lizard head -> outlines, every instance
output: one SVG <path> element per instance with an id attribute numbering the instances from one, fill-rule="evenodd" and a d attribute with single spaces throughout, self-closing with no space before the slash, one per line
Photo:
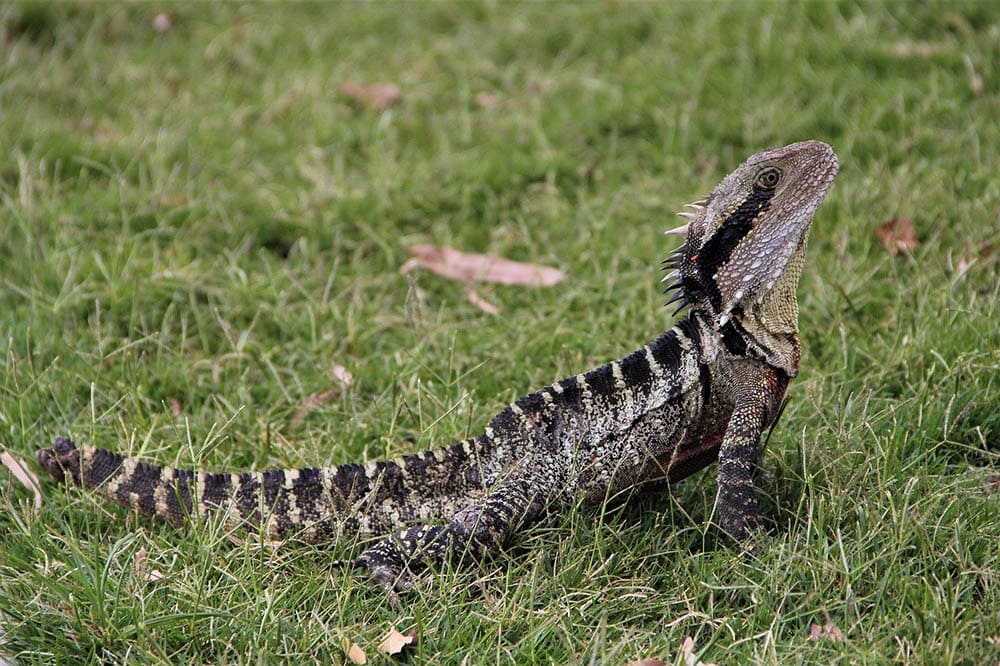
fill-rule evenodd
<path id="1" fill-rule="evenodd" d="M 706 199 L 687 205 L 692 210 L 680 214 L 688 223 L 668 232 L 684 236 L 684 242 L 665 263 L 675 270 L 667 276 L 668 289 L 679 292 L 671 299 L 704 314 L 720 334 L 739 345 L 743 340 L 773 365 L 783 368 L 792 376 L 798 371 L 797 302 L 795 293 L 802 268 L 808 231 L 814 214 L 830 188 L 840 165 L 831 147 L 819 141 L 806 141 L 754 154 L 726 177 Z"/>

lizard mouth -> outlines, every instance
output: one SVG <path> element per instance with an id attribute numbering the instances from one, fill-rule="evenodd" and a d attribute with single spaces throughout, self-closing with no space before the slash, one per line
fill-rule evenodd
<path id="1" fill-rule="evenodd" d="M 822 144 L 824 153 L 823 157 L 826 164 L 826 168 L 822 172 L 819 178 L 821 184 L 818 198 L 821 203 L 830 189 L 835 178 L 839 171 L 840 163 L 838 157 L 830 146 L 826 144 Z"/>

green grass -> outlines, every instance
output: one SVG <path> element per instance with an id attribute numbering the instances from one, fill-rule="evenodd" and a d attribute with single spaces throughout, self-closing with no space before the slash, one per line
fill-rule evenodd
<path id="1" fill-rule="evenodd" d="M 233 546 L 211 529 L 175 530 L 47 484 L 40 512 L 27 492 L 0 471 L 0 653 L 21 663 L 132 659 L 144 662 L 344 661 L 342 639 L 357 641 L 371 657 L 389 625 L 420 632 L 417 663 L 621 663 L 649 655 L 674 660 L 688 635 L 702 660 L 723 663 L 995 663 L 1000 649 L 1000 251 L 985 245 L 1000 243 L 1000 14 L 985 0 L 975 3 L 496 4 L 276 6 L 14 4 L 0 12 L 0 379 L 0 442 L 25 460 L 60 433 L 131 452 L 147 460 L 219 469 L 340 463 L 395 455 L 474 434 L 506 400 L 629 351 L 670 325 L 658 288 L 657 263 L 673 246 L 659 234 L 682 204 L 700 196 L 752 151 L 810 137 L 828 141 L 841 157 L 842 171 L 813 228 L 807 271 L 800 287 L 803 369 L 767 454 L 775 478 L 761 485 L 774 533 L 752 562 L 715 542 L 712 473 L 622 508 L 572 511 L 526 533 L 507 559 L 425 578 L 398 613 L 360 579 L 326 564 L 358 549 Z M 504 314 L 490 317 L 465 300 L 462 286 L 423 272 L 399 274 L 406 246 L 427 241 L 557 266 L 571 277 L 553 289 L 478 287 Z M 398 83 L 401 104 L 379 113 L 336 94 L 345 81 Z M 353 372 L 355 384 L 293 430 L 289 424 L 303 398 L 331 385 L 332 360 Z M 921 244 L 908 255 L 890 256 L 873 230 L 893 216 L 911 218 Z M 141 547 L 165 578 L 150 584 L 132 565 Z M 836 623 L 845 640 L 808 640 L 810 624 Z M 153 15 L 165 9 L 173 20 L 168 33 L 153 31 Z M 482 92 L 496 94 L 496 109 L 475 102 Z"/>

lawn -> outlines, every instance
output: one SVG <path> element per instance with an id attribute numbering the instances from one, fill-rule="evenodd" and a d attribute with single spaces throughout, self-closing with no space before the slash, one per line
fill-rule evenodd
<path id="1" fill-rule="evenodd" d="M 754 559 L 726 547 L 712 522 L 715 487 L 712 471 L 623 506 L 579 507 L 524 532 L 507 556 L 471 569 L 447 568 L 422 580 L 397 611 L 361 577 L 329 565 L 359 546 L 234 545 L 212 527 L 178 529 L 131 515 L 76 490 L 43 484 L 43 504 L 0 468 L 0 657 L 20 664 L 92 661 L 343 662 L 353 641 L 378 663 L 378 642 L 392 626 L 419 634 L 413 663 L 622 663 L 649 657 L 686 664 L 681 644 L 693 638 L 693 658 L 716 663 L 997 663 L 1000 645 L 1000 11 L 989 0 L 958 3 L 717 3 L 209 5 L 13 3 L 0 10 L 0 447 L 25 460 L 62 433 L 163 464 L 225 470 L 334 464 L 400 455 L 473 435 L 506 403 L 544 384 L 630 352 L 672 324 L 659 289 L 659 262 L 677 243 L 661 234 L 684 203 L 700 197 L 750 153 L 811 137 L 833 144 L 843 168 L 812 229 L 808 264 L 799 290 L 804 368 L 789 390 L 789 406 L 770 438 L 761 495 L 773 529 Z M 568 279 L 549 288 L 478 284 L 475 292 L 501 311 L 490 315 L 467 298 L 465 286 L 422 270 L 400 273 L 411 246 L 428 242 L 560 268 Z M 387 107 L 346 93 L 378 82 L 395 84 L 400 97 Z M 893 253 L 875 232 L 890 219 L 916 234 Z M 344 388 L 332 375 L 336 363 L 355 378 Z"/>

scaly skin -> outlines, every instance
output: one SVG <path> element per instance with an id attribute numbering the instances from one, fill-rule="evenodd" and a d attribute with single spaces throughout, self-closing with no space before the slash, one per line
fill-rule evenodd
<path id="1" fill-rule="evenodd" d="M 674 327 L 630 355 L 526 395 L 494 417 L 481 435 L 454 445 L 393 460 L 327 468 L 233 473 L 194 472 L 150 465 L 100 448 L 80 447 L 64 437 L 37 453 L 39 462 L 57 481 L 69 480 L 139 512 L 176 523 L 218 511 L 232 528 L 265 529 L 269 537 L 317 542 L 357 535 L 380 536 L 355 561 L 395 598 L 395 590 L 410 586 L 412 572 L 423 566 L 463 557 L 482 558 L 492 554 L 523 525 L 580 498 L 595 504 L 642 484 L 679 480 L 718 460 L 718 514 L 722 529 L 740 544 L 746 541 L 761 520 L 751 473 L 761 453 L 761 433 L 776 419 L 787 384 L 799 369 L 796 288 L 803 265 L 808 229 L 837 172 L 837 159 L 827 144 L 807 141 L 753 155 L 685 214 L 689 224 L 670 232 L 685 236 L 685 241 L 665 263 L 677 270 L 665 278 L 689 315 Z"/>

